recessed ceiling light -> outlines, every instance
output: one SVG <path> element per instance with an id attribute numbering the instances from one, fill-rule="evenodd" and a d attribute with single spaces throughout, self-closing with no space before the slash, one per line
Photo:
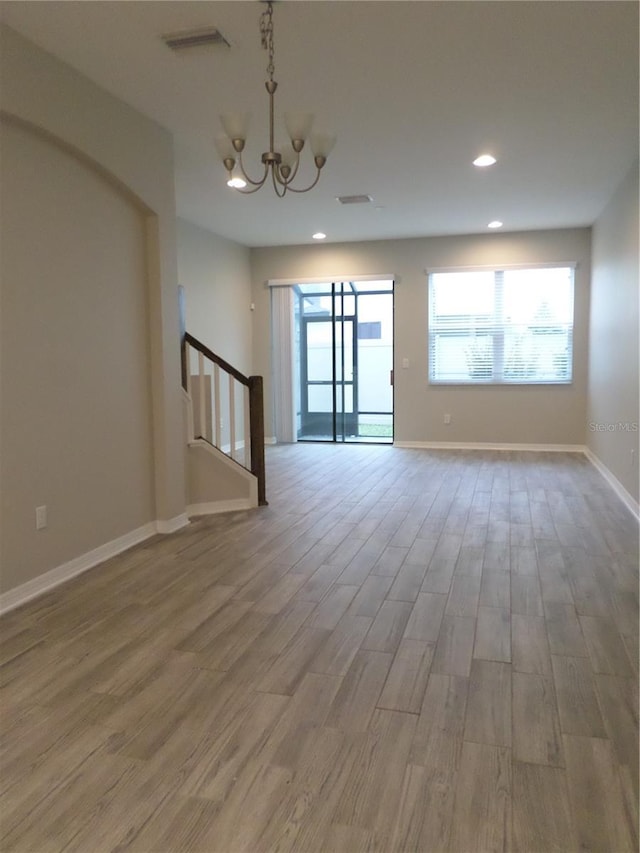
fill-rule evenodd
<path id="1" fill-rule="evenodd" d="M 322 232 L 317 232 L 312 235 L 313 239 L 318 240 L 322 240 L 326 239 L 326 234 Z"/>
<path id="2" fill-rule="evenodd" d="M 236 176 L 231 178 L 227 181 L 227 186 L 234 188 L 241 189 L 246 187 L 246 182 L 241 178 Z"/>
<path id="3" fill-rule="evenodd" d="M 495 229 L 500 228 L 503 226 L 503 222 L 498 220 L 494 220 L 489 223 L 487 227 L 490 228 Z"/>
<path id="4" fill-rule="evenodd" d="M 482 154 L 473 161 L 473 165 L 480 167 L 486 167 L 494 164 L 497 162 L 495 157 L 490 154 Z"/>

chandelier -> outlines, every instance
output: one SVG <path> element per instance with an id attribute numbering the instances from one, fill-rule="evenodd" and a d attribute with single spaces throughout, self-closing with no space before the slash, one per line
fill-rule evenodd
<path id="1" fill-rule="evenodd" d="M 262 154 L 263 175 L 256 181 L 247 173 L 242 156 L 246 142 L 249 117 L 248 113 L 236 114 L 224 114 L 220 117 L 225 133 L 217 135 L 216 146 L 228 173 L 228 185 L 245 194 L 256 192 L 265 184 L 271 174 L 274 191 L 281 198 L 289 191 L 300 193 L 309 192 L 317 183 L 328 156 L 335 143 L 335 136 L 325 133 L 310 134 L 314 116 L 310 113 L 284 113 L 284 120 L 290 142 L 276 149 L 274 139 L 274 96 L 278 85 L 274 78 L 273 3 L 269 0 L 260 18 L 261 46 L 268 51 L 267 79 L 265 85 L 269 98 L 269 149 Z M 301 152 L 309 135 L 316 172 L 315 178 L 309 186 L 302 188 L 291 186 L 298 172 Z"/>

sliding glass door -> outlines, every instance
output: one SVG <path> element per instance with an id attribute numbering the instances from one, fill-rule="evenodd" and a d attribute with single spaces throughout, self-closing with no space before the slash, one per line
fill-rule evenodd
<path id="1" fill-rule="evenodd" d="M 295 314 L 296 344 L 297 440 L 391 442 L 393 438 L 393 281 L 373 282 L 349 282 L 303 285 L 296 286 Z"/>

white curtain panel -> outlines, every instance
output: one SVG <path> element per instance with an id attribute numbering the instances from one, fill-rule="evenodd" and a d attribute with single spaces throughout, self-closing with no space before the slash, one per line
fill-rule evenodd
<path id="1" fill-rule="evenodd" d="M 292 286 L 272 286 L 271 291 L 272 342 L 272 363 L 273 375 L 272 379 L 275 428 L 275 436 L 278 443 L 292 443 L 297 441 L 293 381 L 294 374 L 294 291 Z"/>

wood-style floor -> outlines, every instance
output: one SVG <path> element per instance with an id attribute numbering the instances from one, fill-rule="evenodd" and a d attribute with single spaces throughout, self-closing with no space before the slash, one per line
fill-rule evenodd
<path id="1" fill-rule="evenodd" d="M 102 851 L 234 853 L 238 851 L 421 851 L 633 851 L 638 849 L 638 530 L 633 518 L 581 455 L 407 450 L 389 447 L 300 445 L 270 448 L 267 461 L 269 508 L 198 520 L 180 533 L 148 542 L 11 613 L 2 620 L 2 801 L 2 851 Z"/>

